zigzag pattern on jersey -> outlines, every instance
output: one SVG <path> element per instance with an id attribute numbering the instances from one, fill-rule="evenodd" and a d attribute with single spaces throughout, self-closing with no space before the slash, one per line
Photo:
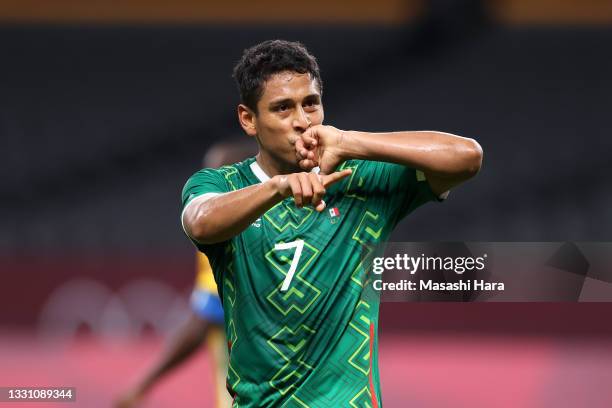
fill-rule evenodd
<path id="1" fill-rule="evenodd" d="M 369 342 L 370 338 L 369 333 L 369 328 L 370 324 L 369 313 L 370 306 L 365 301 L 360 300 L 355 310 L 354 318 L 349 324 L 350 327 L 358 333 L 358 337 L 360 341 L 355 351 L 348 360 L 348 362 L 351 366 L 360 371 L 365 375 L 369 375 L 370 365 L 370 361 Z"/>
<path id="2" fill-rule="evenodd" d="M 356 408 L 372 408 L 371 400 L 372 402 L 371 393 L 369 387 L 365 386 L 350 400 L 350 406 Z"/>
<path id="3" fill-rule="evenodd" d="M 231 240 L 228 245 L 225 246 L 224 260 L 226 260 L 225 267 L 225 272 L 223 275 L 223 283 L 224 303 L 226 303 L 225 300 L 229 301 L 230 311 L 233 310 L 236 300 L 236 289 L 234 283 L 235 274 L 234 271 L 234 255 L 236 251 L 235 244 Z"/>
<path id="4" fill-rule="evenodd" d="M 363 287 L 365 281 L 367 268 L 374 252 L 375 244 L 379 243 L 381 234 L 384 227 L 382 217 L 370 210 L 366 210 L 359 223 L 351 239 L 356 241 L 361 245 L 363 253 L 360 262 L 351 274 L 351 279 L 359 288 Z M 368 197 L 359 193 L 364 190 L 365 179 L 360 175 L 358 162 L 345 162 L 339 167 L 338 171 L 346 169 L 352 169 L 352 173 L 347 182 L 345 190 L 345 197 L 355 199 L 366 202 Z"/>
<path id="5" fill-rule="evenodd" d="M 228 346 L 230 350 L 230 361 L 228 365 L 227 383 L 230 390 L 230 394 L 234 395 L 235 388 L 241 380 L 240 376 L 237 372 L 233 367 L 231 363 L 231 348 L 235 346 L 238 341 L 238 338 L 235 326 L 234 320 L 230 319 L 227 326 Z"/>
<path id="6" fill-rule="evenodd" d="M 305 241 L 300 260 L 300 269 L 296 271 L 288 290 L 284 292 L 280 291 L 283 281 L 289 270 L 293 256 L 287 256 L 283 253 L 290 253 L 295 249 L 281 250 L 272 249 L 265 254 L 265 259 L 272 265 L 274 269 L 280 273 L 282 278 L 278 280 L 279 284 L 267 295 L 266 299 L 285 316 L 293 309 L 300 314 L 304 314 L 320 295 L 322 291 L 301 276 L 317 256 L 320 251 Z"/>
<path id="7" fill-rule="evenodd" d="M 230 394 L 234 395 L 233 391 L 241 379 L 239 375 L 232 365 L 231 361 L 231 351 L 238 341 L 238 338 L 233 317 L 234 313 L 234 308 L 236 301 L 236 290 L 234 282 L 235 277 L 234 268 L 234 256 L 236 249 L 233 241 L 231 241 L 225 248 L 225 254 L 224 259 L 227 261 L 223 278 L 224 311 L 227 318 L 228 315 L 226 334 L 228 341 L 229 362 L 228 367 L 227 384 L 230 389 Z"/>
<path id="8" fill-rule="evenodd" d="M 370 370 L 370 330 L 370 320 L 369 316 L 370 310 L 370 306 L 367 302 L 360 300 L 357 306 L 352 320 L 349 324 L 349 327 L 356 332 L 356 336 L 357 342 L 355 351 L 348 360 L 349 365 L 361 373 L 367 378 L 369 378 Z M 371 403 L 372 399 L 371 392 L 368 386 L 364 386 L 350 401 L 350 405 L 356 407 L 371 407 Z"/>
<path id="9" fill-rule="evenodd" d="M 272 249 L 265 254 L 265 258 L 279 274 L 278 285 L 265 297 L 283 316 L 287 316 L 293 311 L 302 315 L 314 304 L 322 291 L 302 276 L 321 251 L 305 241 L 301 256 L 289 289 L 285 292 L 279 291 L 290 268 L 296 249 L 278 250 Z M 285 395 L 293 389 L 303 375 L 314 368 L 303 360 L 305 349 L 306 339 L 311 337 L 316 331 L 303 324 L 294 329 L 284 326 L 268 341 L 268 345 L 279 354 L 285 363 L 275 374 L 268 383 L 282 395 Z M 289 206 L 282 202 L 273 207 L 264 214 L 264 218 L 280 233 L 288 229 L 299 229 L 312 215 L 315 211 L 309 207 L 297 208 L 293 205 Z M 290 406 L 307 407 L 305 403 L 296 396 L 292 396 L 288 402 Z"/>
<path id="10" fill-rule="evenodd" d="M 364 178 L 360 176 L 358 171 L 359 164 L 355 162 L 345 162 L 339 167 L 337 171 L 341 171 L 347 169 L 351 169 L 352 173 L 349 178 L 346 184 L 345 197 L 357 199 L 363 201 L 367 201 L 367 196 L 357 193 L 362 190 L 365 182 Z"/>
<path id="11" fill-rule="evenodd" d="M 282 395 L 285 395 L 292 390 L 302 377 L 306 373 L 314 368 L 307 364 L 303 359 L 305 352 L 306 339 L 314 335 L 316 331 L 303 324 L 294 331 L 286 325 L 270 338 L 267 342 L 281 357 L 286 362 L 283 366 L 272 378 L 268 383 Z"/>
<path id="12" fill-rule="evenodd" d="M 284 200 L 269 209 L 264 215 L 264 217 L 278 232 L 282 232 L 289 228 L 298 229 L 310 218 L 315 211 L 314 209 L 308 207 L 296 208 L 293 204 L 287 205 Z M 288 201 L 292 203 L 294 201 Z"/>
<path id="13" fill-rule="evenodd" d="M 353 234 L 352 239 L 358 242 L 361 246 L 363 252 L 361 256 L 361 260 L 354 270 L 351 276 L 352 281 L 361 288 L 365 282 L 367 269 L 368 269 L 375 251 L 375 244 L 379 243 L 380 237 L 384 226 L 382 219 L 379 215 L 368 210 L 367 209 L 360 221 L 358 226 Z"/>
<path id="14" fill-rule="evenodd" d="M 283 365 L 268 382 L 270 386 L 287 399 L 283 406 L 294 408 L 310 407 L 304 400 L 311 401 L 303 395 L 294 393 L 306 374 L 315 369 L 305 361 L 307 339 L 316 334 L 314 329 L 304 324 L 283 325 L 266 343 Z M 367 384 L 371 370 L 370 357 L 370 306 L 365 300 L 360 300 L 346 329 L 346 347 L 341 357 L 337 359 L 339 370 L 349 373 L 352 379 L 363 379 L 340 395 L 336 394 L 334 398 L 342 402 L 342 406 L 363 407 L 371 408 L 372 400 L 371 390 Z M 290 267 L 295 249 L 279 250 L 270 249 L 264 256 L 279 277 L 278 285 L 266 296 L 266 300 L 282 314 L 283 323 L 298 315 L 291 315 L 291 310 L 301 315 L 307 312 L 321 294 L 321 290 L 308 281 L 302 276 L 312 264 L 321 251 L 305 242 L 298 266 L 289 288 L 286 292 L 279 292 Z M 373 248 L 380 240 L 384 226 L 382 218 L 379 214 L 366 209 L 351 238 L 372 252 L 365 252 L 361 262 L 351 273 L 351 284 L 354 290 L 360 291 L 364 289 L 366 277 L 364 263 L 374 252 Z M 315 214 L 313 209 L 308 207 L 300 208 L 280 202 L 261 216 L 275 231 L 282 233 L 290 229 L 299 229 Z M 339 170 L 346 168 L 354 169 L 346 184 L 345 197 L 366 202 L 368 196 L 360 194 L 364 189 L 364 178 L 358 174 L 359 163 L 344 163 Z M 232 190 L 237 190 L 236 186 L 241 185 L 238 171 L 232 167 L 223 168 L 224 176 Z M 227 289 L 228 302 L 233 307 L 236 300 L 235 287 L 229 279 L 224 285 Z M 241 379 L 230 364 L 228 374 L 228 382 L 230 386 L 237 386 Z M 234 344 L 238 340 L 234 323 L 231 318 L 228 323 L 228 337 Z"/>
<path id="15" fill-rule="evenodd" d="M 236 167 L 230 166 L 224 166 L 218 169 L 218 170 L 223 176 L 226 180 L 232 192 L 240 188 L 236 186 L 240 184 L 240 175 Z"/>
<path id="16" fill-rule="evenodd" d="M 310 406 L 308 405 L 303 401 L 294 395 L 292 395 L 287 402 L 283 406 L 283 408 L 310 408 Z"/>

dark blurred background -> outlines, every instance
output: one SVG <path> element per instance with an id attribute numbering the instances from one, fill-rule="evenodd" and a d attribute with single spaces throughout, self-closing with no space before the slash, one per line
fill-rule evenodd
<path id="1" fill-rule="evenodd" d="M 179 221 L 181 188 L 188 177 L 199 168 L 203 154 L 216 142 L 241 135 L 234 110 L 239 98 L 230 71 L 244 48 L 271 37 L 302 41 L 318 59 L 323 74 L 326 123 L 340 128 L 377 131 L 435 129 L 477 138 L 486 155 L 479 177 L 453 191 L 447 203 L 422 207 L 398 227 L 394 241 L 608 241 L 612 232 L 612 144 L 610 120 L 612 101 L 612 2 L 601 0 L 392 0 L 291 3 L 263 2 L 122 1 L 2 1 L 0 8 L 0 129 L 2 164 L 0 179 L 0 270 L 4 281 L 0 291 L 0 332 L 4 341 L 0 354 L 16 356 L 0 379 L 8 386 L 20 378 L 27 384 L 33 377 L 14 377 L 24 358 L 50 353 L 48 341 L 83 336 L 120 354 L 104 364 L 134 358 L 128 346 L 116 346 L 117 337 L 136 342 L 154 340 L 171 331 L 187 308 L 187 297 L 194 278 L 194 249 L 183 235 Z M 607 406 L 612 396 L 592 383 L 576 385 L 576 379 L 606 371 L 593 361 L 612 363 L 609 304 L 390 304 L 382 306 L 381 367 L 388 406 L 445 406 L 445 400 L 424 391 L 440 385 L 438 375 L 456 364 L 457 374 L 482 364 L 482 375 L 475 380 L 503 394 L 510 383 L 525 396 L 521 403 L 499 400 L 493 406 Z M 445 394 L 456 405 L 491 406 L 491 395 L 482 400 L 465 385 Z M 518 341 L 536 354 L 513 372 L 504 371 Z M 427 352 L 449 352 L 447 360 L 422 360 L 422 367 L 438 367 L 426 376 L 408 361 Z M 450 351 L 458 338 L 482 345 L 472 360 L 456 360 L 467 348 Z M 573 400 L 561 393 L 568 383 L 578 387 L 578 401 L 604 396 L 585 405 L 563 405 Z M 87 390 L 94 395 L 106 395 L 122 381 L 108 379 Z M 391 370 L 392 354 L 385 367 L 385 350 L 403 351 L 407 362 Z M 487 372 L 493 363 L 507 376 L 492 384 Z M 398 375 L 422 383 L 407 395 Z M 127 378 L 145 363 L 126 364 Z M 64 373 L 69 382 L 77 368 Z M 114 373 L 116 365 L 99 369 Z"/>

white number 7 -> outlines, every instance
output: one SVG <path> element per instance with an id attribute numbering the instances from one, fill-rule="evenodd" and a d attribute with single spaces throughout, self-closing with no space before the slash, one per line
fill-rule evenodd
<path id="1" fill-rule="evenodd" d="M 304 245 L 304 240 L 296 240 L 296 241 L 285 243 L 276 243 L 274 249 L 277 250 L 282 250 L 287 249 L 296 248 L 293 258 L 291 262 L 289 270 L 284 280 L 280 290 L 283 292 L 288 290 L 290 284 L 296 270 Z"/>

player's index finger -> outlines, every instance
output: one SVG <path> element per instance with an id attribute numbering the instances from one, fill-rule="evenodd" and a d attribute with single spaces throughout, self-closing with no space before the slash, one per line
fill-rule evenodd
<path id="1" fill-rule="evenodd" d="M 344 170 L 339 172 L 335 172 L 331 174 L 322 176 L 322 182 L 325 188 L 339 181 L 348 176 L 352 173 L 352 169 L 346 169 Z"/>
<path id="2" fill-rule="evenodd" d="M 303 135 L 303 139 L 307 145 L 308 144 L 310 146 L 316 146 L 317 142 L 317 139 L 311 136 L 307 135 Z"/>
<path id="3" fill-rule="evenodd" d="M 304 144 L 306 144 L 310 146 L 315 146 L 317 143 L 317 138 L 313 136 L 314 131 L 311 127 L 310 129 L 308 129 L 303 133 L 302 134 L 299 140 L 302 140 Z"/>

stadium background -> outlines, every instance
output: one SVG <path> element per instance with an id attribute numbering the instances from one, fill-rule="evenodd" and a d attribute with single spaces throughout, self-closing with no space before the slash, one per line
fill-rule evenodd
<path id="1" fill-rule="evenodd" d="M 319 58 L 325 87 L 326 122 L 341 128 L 367 130 L 438 129 L 476 138 L 485 150 L 485 163 L 478 178 L 455 190 L 446 204 L 422 208 L 398 227 L 393 240 L 542 241 L 607 241 L 612 230 L 610 111 L 612 106 L 612 3 L 607 1 L 497 0 L 395 0 L 292 3 L 258 2 L 127 1 L 123 3 L 67 0 L 51 3 L 32 0 L 0 2 L 0 133 L 2 160 L 0 179 L 0 386 L 78 386 L 78 406 L 108 406 L 114 394 L 128 385 L 162 348 L 162 339 L 184 316 L 194 275 L 193 249 L 184 237 L 178 221 L 180 188 L 213 143 L 241 133 L 235 118 L 236 91 L 230 73 L 243 48 L 268 38 L 300 40 Z M 386 407 L 490 406 L 609 406 L 612 356 L 611 304 L 386 303 L 381 308 L 381 376 Z M 154 391 L 149 407 L 209 405 L 207 356 L 203 353 Z"/>

